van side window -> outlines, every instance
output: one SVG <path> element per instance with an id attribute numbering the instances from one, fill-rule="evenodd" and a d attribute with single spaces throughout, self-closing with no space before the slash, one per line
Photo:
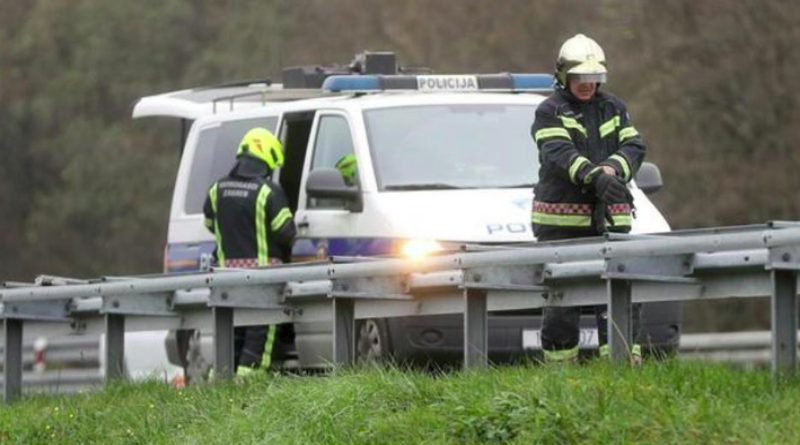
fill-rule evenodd
<path id="1" fill-rule="evenodd" d="M 358 174 L 356 167 L 354 153 L 354 147 L 349 125 L 346 119 L 341 116 L 322 116 L 319 122 L 317 134 L 314 146 L 314 152 L 311 171 L 321 168 L 338 169 L 345 178 L 345 183 L 356 185 Z M 309 203 L 309 208 L 345 208 L 345 203 L 340 200 L 310 198 Z"/>
<path id="2" fill-rule="evenodd" d="M 277 117 L 262 118 L 225 122 L 220 127 L 207 129 L 200 133 L 191 168 L 185 200 L 185 213 L 190 214 L 202 213 L 202 207 L 209 189 L 213 182 L 228 174 L 234 164 L 238 145 L 246 132 L 255 127 L 261 126 L 274 132 L 278 121 Z"/>

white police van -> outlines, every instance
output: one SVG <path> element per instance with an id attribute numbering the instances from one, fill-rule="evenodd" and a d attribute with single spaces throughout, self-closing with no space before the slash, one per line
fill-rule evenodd
<path id="1" fill-rule="evenodd" d="M 287 193 L 300 234 L 293 253 L 295 261 L 340 256 L 423 255 L 462 244 L 502 244 L 534 241 L 529 222 L 533 187 L 538 175 L 538 156 L 530 132 L 535 110 L 553 87 L 552 75 L 518 74 L 437 76 L 398 74 L 392 53 L 366 53 L 352 69 L 294 68 L 285 71 L 283 85 L 256 82 L 180 91 L 140 99 L 134 110 L 134 117 L 165 116 L 181 118 L 185 136 L 171 209 L 165 269 L 171 272 L 197 270 L 209 262 L 215 239 L 203 226 L 202 206 L 209 186 L 233 166 L 237 144 L 246 131 L 259 125 L 275 132 L 285 145 L 285 165 L 274 175 Z M 400 361 L 447 361 L 461 358 L 462 332 L 460 316 L 367 320 L 360 323 L 358 353 L 369 358 L 391 356 Z M 538 348 L 540 317 L 535 313 L 496 314 L 490 317 L 490 359 L 501 361 Z M 670 226 L 645 194 L 662 186 L 656 166 L 647 163 L 631 186 L 637 210 L 633 233 L 666 232 Z M 680 324 L 680 307 L 674 303 L 646 308 L 644 328 L 651 344 L 668 350 L 677 347 Z M 299 364 L 307 368 L 330 363 L 330 325 L 318 324 L 295 326 Z M 351 154 L 357 159 L 356 182 L 348 187 L 335 167 L 338 160 Z M 187 365 L 186 354 L 192 343 L 184 334 L 178 334 L 172 352 L 173 361 Z M 596 345 L 596 331 L 584 329 L 585 347 Z"/>

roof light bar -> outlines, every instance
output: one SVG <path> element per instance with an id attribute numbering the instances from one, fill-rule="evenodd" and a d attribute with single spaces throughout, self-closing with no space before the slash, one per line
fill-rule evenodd
<path id="1" fill-rule="evenodd" d="M 554 77 L 549 74 L 505 74 L 475 75 L 337 75 L 327 77 L 322 86 L 323 90 L 334 92 L 373 92 L 407 90 L 412 90 L 436 92 L 447 91 L 481 91 L 546 92 L 552 90 L 555 82 Z"/>

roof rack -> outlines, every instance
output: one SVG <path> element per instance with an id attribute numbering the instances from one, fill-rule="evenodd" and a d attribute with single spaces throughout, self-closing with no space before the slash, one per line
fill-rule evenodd
<path id="1" fill-rule="evenodd" d="M 316 89 L 307 88 L 301 89 L 284 89 L 281 84 L 265 86 L 253 91 L 249 91 L 215 98 L 212 102 L 213 112 L 215 115 L 219 110 L 219 105 L 225 102 L 229 105 L 227 111 L 232 111 L 237 100 L 252 98 L 260 98 L 261 106 L 265 105 L 269 102 L 282 102 L 287 101 L 318 98 L 328 96 L 337 96 L 342 94 Z"/>
<path id="2" fill-rule="evenodd" d="M 273 84 L 272 80 L 269 78 L 258 78 L 254 79 L 245 79 L 228 82 L 220 83 L 222 84 L 210 85 L 196 88 L 196 90 L 202 90 L 223 88 L 240 87 L 246 87 L 258 85 L 262 85 L 269 86 Z"/>

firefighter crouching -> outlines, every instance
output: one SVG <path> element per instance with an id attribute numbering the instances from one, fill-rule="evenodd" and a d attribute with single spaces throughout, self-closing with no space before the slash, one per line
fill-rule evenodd
<path id="1" fill-rule="evenodd" d="M 556 91 L 537 108 L 531 133 L 539 150 L 540 169 L 538 182 L 535 187 L 532 214 L 532 229 L 539 242 L 598 236 L 608 231 L 625 233 L 630 232 L 633 214 L 633 198 L 626 185 L 635 175 L 643 161 L 646 149 L 641 137 L 632 125 L 625 105 L 620 99 L 599 89 L 607 79 L 606 59 L 602 48 L 592 39 L 580 34 L 565 41 L 560 50 L 556 65 Z M 580 334 L 580 307 L 545 308 L 541 333 L 545 361 L 573 361 L 578 357 Z M 606 306 L 597 306 L 595 310 L 601 355 L 608 355 Z M 640 305 L 634 305 L 634 340 L 639 336 Z M 637 362 L 641 354 L 639 344 L 633 344 L 631 357 Z"/>
<path id="2" fill-rule="evenodd" d="M 238 147 L 236 164 L 227 176 L 220 179 L 211 186 L 204 205 L 205 225 L 216 237 L 215 258 L 219 266 L 230 268 L 257 268 L 290 261 L 292 248 L 296 234 L 296 227 L 284 192 L 280 186 L 271 181 L 271 174 L 284 160 L 282 144 L 271 132 L 263 128 L 254 128 L 247 132 Z M 237 375 L 247 375 L 257 369 L 268 369 L 272 362 L 278 326 L 252 326 L 236 328 L 234 332 L 235 342 L 234 347 L 235 367 Z M 291 336 L 291 325 L 284 325 L 282 334 Z"/>

